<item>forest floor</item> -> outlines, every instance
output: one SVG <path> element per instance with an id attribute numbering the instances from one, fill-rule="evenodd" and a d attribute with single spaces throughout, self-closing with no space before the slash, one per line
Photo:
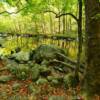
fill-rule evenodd
<path id="1" fill-rule="evenodd" d="M 84 100 L 82 96 L 80 96 L 80 87 L 78 86 L 76 90 L 73 91 L 71 88 L 67 89 L 64 89 L 66 88 L 62 85 L 56 86 L 52 86 L 52 85 L 48 83 L 44 84 L 40 84 L 42 85 L 34 83 L 31 79 L 23 80 L 19 80 L 15 78 L 17 77 L 13 76 L 13 79 L 9 81 L 2 83 L 0 83 L 0 100 L 72 100 L 72 99 L 73 97 L 74 99 L 73 100 L 76 100 L 75 98 L 78 97 L 77 98 L 77 100 L 82 100 Z M 7 70 L 3 70 L 5 71 L 0 72 L 0 76 L 5 75 L 13 75 Z M 1 61 L 0 63 L 0 68 L 3 68 L 4 67 Z"/>

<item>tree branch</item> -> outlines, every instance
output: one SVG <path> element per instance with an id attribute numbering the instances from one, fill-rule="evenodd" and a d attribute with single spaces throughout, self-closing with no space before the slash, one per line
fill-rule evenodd
<path id="1" fill-rule="evenodd" d="M 71 13 L 62 13 L 64 14 L 57 15 L 56 18 L 57 18 L 68 15 L 72 17 L 77 21 L 75 22 L 78 22 L 78 18 L 74 15 Z"/>
<path id="2" fill-rule="evenodd" d="M 54 60 L 48 62 L 50 63 L 55 62 L 56 63 L 60 63 L 66 66 L 66 67 L 72 69 L 70 70 L 75 70 L 77 66 L 76 65 L 72 65 L 65 62 L 54 59 Z M 85 72 L 84 71 L 84 69 L 79 69 L 78 71 L 81 73 Z"/>

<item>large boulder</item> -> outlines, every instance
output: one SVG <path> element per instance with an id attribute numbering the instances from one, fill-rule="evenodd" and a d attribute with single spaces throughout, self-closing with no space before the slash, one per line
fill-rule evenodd
<path id="1" fill-rule="evenodd" d="M 61 56 L 57 53 L 60 53 L 64 55 L 66 55 L 64 51 L 64 50 L 54 46 L 55 45 L 43 45 L 45 44 L 41 45 L 37 48 L 31 52 L 30 56 L 31 60 L 35 60 L 35 62 L 40 64 L 45 60 L 49 61 L 55 59 L 62 61 L 64 61 L 64 57 Z"/>

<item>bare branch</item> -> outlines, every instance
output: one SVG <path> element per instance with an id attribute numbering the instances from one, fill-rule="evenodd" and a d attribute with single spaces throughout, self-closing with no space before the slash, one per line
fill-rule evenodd
<path id="1" fill-rule="evenodd" d="M 57 15 L 56 18 L 57 18 L 68 15 L 72 17 L 77 21 L 75 22 L 78 22 L 78 18 L 74 15 L 71 13 L 62 13 L 64 14 Z"/>

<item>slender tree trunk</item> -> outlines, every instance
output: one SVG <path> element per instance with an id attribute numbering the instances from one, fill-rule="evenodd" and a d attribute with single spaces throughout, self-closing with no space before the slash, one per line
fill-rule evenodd
<path id="1" fill-rule="evenodd" d="M 50 21 L 50 34 L 53 34 L 53 23 L 51 13 L 49 13 Z"/>
<path id="2" fill-rule="evenodd" d="M 96 94 L 100 96 L 100 16 L 98 19 L 97 15 L 100 14 L 100 9 L 99 0 L 85 0 L 85 6 L 86 22 L 86 26 L 87 42 L 87 47 L 86 49 L 87 53 L 86 51 L 87 57 L 87 65 L 86 69 L 85 82 L 85 88 L 88 95 L 88 100 L 94 100 L 93 97 Z"/>
<path id="3" fill-rule="evenodd" d="M 71 32 L 72 28 L 71 22 L 71 18 L 69 18 L 69 32 Z"/>
<path id="4" fill-rule="evenodd" d="M 42 30 L 42 34 L 45 34 L 46 33 L 45 26 L 45 17 L 43 13 L 41 15 L 41 24 Z"/>
<path id="5" fill-rule="evenodd" d="M 68 19 L 66 15 L 66 26 L 65 29 L 66 27 L 65 31 L 68 32 L 68 20 L 67 19 Z"/>
<path id="6" fill-rule="evenodd" d="M 65 26 L 66 28 L 65 24 L 66 26 L 65 21 L 65 16 L 63 16 L 63 35 L 65 32 Z"/>
<path id="7" fill-rule="evenodd" d="M 61 22 L 61 18 L 59 16 L 58 21 L 59 24 L 58 25 L 59 29 L 58 27 L 59 31 L 58 31 L 60 35 L 61 28 L 60 30 L 61 26 L 60 24 Z"/>
<path id="8" fill-rule="evenodd" d="M 45 25 L 46 27 L 45 18 L 44 14 L 42 15 L 43 17 L 43 26 L 44 34 L 46 34 L 46 30 Z"/>

